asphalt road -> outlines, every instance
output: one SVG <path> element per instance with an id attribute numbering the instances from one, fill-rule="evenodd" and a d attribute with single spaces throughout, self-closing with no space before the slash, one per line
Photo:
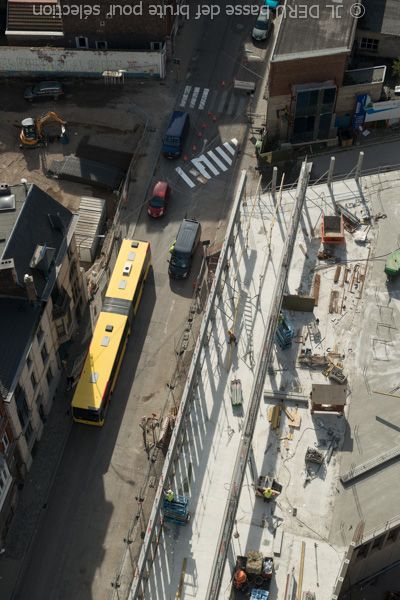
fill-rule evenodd
<path id="1" fill-rule="evenodd" d="M 76 425 L 72 429 L 41 524 L 33 545 L 28 565 L 17 598 L 33 600 L 109 599 L 112 593 L 111 582 L 114 578 L 125 549 L 124 540 L 138 505 L 135 498 L 140 492 L 148 467 L 139 424 L 141 417 L 162 410 L 167 396 L 166 386 L 176 362 L 174 349 L 186 325 L 193 289 L 193 282 L 200 259 L 200 248 L 190 280 L 183 282 L 171 283 L 167 273 L 168 248 L 184 215 L 197 217 L 203 225 L 202 238 L 215 243 L 215 248 L 222 242 L 235 182 L 236 162 L 224 172 L 220 170 L 205 183 L 200 183 L 190 171 L 194 166 L 187 161 L 170 162 L 159 156 L 150 187 L 159 179 L 167 179 L 172 187 L 172 198 L 168 214 L 161 222 L 150 221 L 145 211 L 141 211 L 137 225 L 134 218 L 145 199 L 138 194 L 129 199 L 127 230 L 129 234 L 151 242 L 153 258 L 153 271 L 147 283 L 133 333 L 129 341 L 121 372 L 104 428 L 98 429 Z M 250 98 L 244 94 L 244 101 L 236 97 L 234 110 L 231 85 L 235 74 L 244 72 L 241 65 L 249 54 L 250 32 L 255 17 L 242 18 L 222 16 L 214 21 L 207 19 L 187 23 L 178 40 L 177 55 L 190 57 L 187 75 L 183 57 L 179 74 L 172 75 L 166 83 L 172 91 L 176 108 L 180 106 L 186 86 L 199 87 L 197 104 L 191 99 L 185 107 L 190 112 L 192 127 L 185 151 L 189 159 L 201 152 L 212 149 L 235 137 L 241 143 L 247 131 L 246 108 Z M 160 138 L 172 106 L 160 116 L 156 97 L 151 105 L 142 104 L 156 126 L 151 134 L 154 143 Z M 262 69 L 266 48 L 250 48 L 254 61 L 251 70 Z M 199 104 L 205 88 L 213 95 L 214 111 L 200 110 Z M 175 171 L 178 165 L 196 182 L 192 189 Z M 147 181 L 149 165 L 137 176 Z M 235 113 L 239 106 L 243 107 L 242 113 Z M 140 107 L 141 97 L 134 99 Z"/>

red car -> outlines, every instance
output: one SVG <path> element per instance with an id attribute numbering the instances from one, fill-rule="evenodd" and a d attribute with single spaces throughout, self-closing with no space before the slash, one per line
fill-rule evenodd
<path id="1" fill-rule="evenodd" d="M 148 203 L 148 213 L 151 217 L 156 218 L 160 217 L 164 215 L 166 211 L 169 199 L 170 193 L 170 188 L 167 182 L 160 181 L 155 184 L 152 196 Z"/>

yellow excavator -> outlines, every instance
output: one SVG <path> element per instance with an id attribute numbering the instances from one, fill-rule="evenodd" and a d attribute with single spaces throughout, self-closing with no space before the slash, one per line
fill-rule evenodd
<path id="1" fill-rule="evenodd" d="M 50 136 L 45 136 L 44 127 L 47 123 L 51 123 L 55 122 L 61 124 L 61 133 L 57 136 L 60 141 L 66 138 L 66 128 L 65 130 L 66 122 L 56 113 L 51 111 L 42 116 L 35 119 L 30 117 L 23 120 L 21 123 L 22 128 L 20 134 L 20 147 L 34 147 L 43 144 L 50 140 Z"/>

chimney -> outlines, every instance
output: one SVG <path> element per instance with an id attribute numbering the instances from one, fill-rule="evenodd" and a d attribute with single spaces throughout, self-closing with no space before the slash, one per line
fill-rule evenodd
<path id="1" fill-rule="evenodd" d="M 26 289 L 27 296 L 30 303 L 34 304 L 37 300 L 37 295 L 34 283 L 33 277 L 29 274 L 25 274 L 24 277 L 24 281 Z"/>

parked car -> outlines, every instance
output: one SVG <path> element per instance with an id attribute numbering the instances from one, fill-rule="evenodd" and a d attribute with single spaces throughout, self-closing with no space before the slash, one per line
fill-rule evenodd
<path id="1" fill-rule="evenodd" d="M 169 263 L 169 275 L 175 279 L 183 279 L 188 277 L 191 269 L 192 258 L 194 254 L 201 237 L 201 226 L 199 222 L 194 219 L 183 219 L 181 224 L 175 241 L 170 248 L 171 256 Z"/>
<path id="2" fill-rule="evenodd" d="M 64 90 L 63 86 L 59 82 L 51 81 L 41 82 L 35 85 L 29 87 L 25 89 L 24 96 L 25 100 L 31 101 L 39 99 L 46 99 L 51 98 L 57 100 L 64 95 Z"/>
<path id="3" fill-rule="evenodd" d="M 152 196 L 148 203 L 148 207 L 147 211 L 149 215 L 154 218 L 158 218 L 164 215 L 166 211 L 168 204 L 170 193 L 170 188 L 167 182 L 163 181 L 158 181 L 153 190 Z"/>
<path id="4" fill-rule="evenodd" d="M 272 28 L 272 23 L 270 11 L 267 6 L 261 6 L 258 17 L 253 29 L 252 34 L 252 38 L 256 41 L 262 41 L 266 40 L 269 36 L 271 32 Z"/>
<path id="5" fill-rule="evenodd" d="M 162 152 L 165 157 L 170 158 L 178 158 L 181 154 L 183 149 L 183 145 L 189 129 L 190 122 L 188 113 L 180 111 L 175 111 L 172 115 L 166 132 L 163 141 Z"/>

